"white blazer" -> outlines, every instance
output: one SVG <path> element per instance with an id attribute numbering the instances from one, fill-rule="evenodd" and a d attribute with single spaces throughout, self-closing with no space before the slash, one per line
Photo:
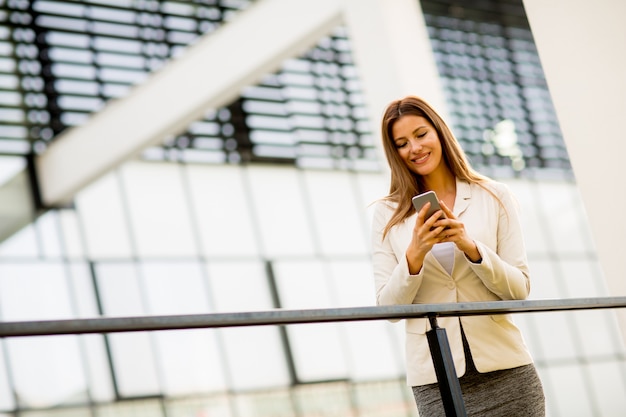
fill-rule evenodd
<path id="1" fill-rule="evenodd" d="M 517 202 L 506 185 L 493 181 L 486 184 L 501 200 L 502 207 L 493 196 L 483 188 L 457 180 L 456 197 L 453 212 L 464 223 L 467 234 L 475 241 L 483 262 L 473 263 L 455 245 L 452 275 L 441 266 L 432 253 L 427 254 L 421 271 L 416 275 L 409 274 L 405 253 L 410 241 L 417 214 L 392 228 L 383 240 L 382 233 L 395 208 L 389 202 L 379 201 L 375 207 L 372 228 L 373 263 L 377 305 L 393 305 L 417 303 L 443 303 L 526 299 L 530 291 L 529 273 Z M 446 329 L 458 377 L 465 373 L 465 360 L 459 322 L 461 322 L 478 372 L 486 372 L 525 365 L 533 362 L 520 331 L 513 322 L 511 315 L 438 318 L 438 325 Z M 409 386 L 423 385 L 437 382 L 425 332 L 431 328 L 427 319 L 406 319 L 406 362 L 407 382 Z"/>

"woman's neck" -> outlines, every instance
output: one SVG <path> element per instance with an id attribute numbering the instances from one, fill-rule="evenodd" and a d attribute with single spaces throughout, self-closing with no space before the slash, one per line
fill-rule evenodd
<path id="1" fill-rule="evenodd" d="M 439 199 L 444 201 L 448 207 L 452 208 L 456 195 L 456 180 L 453 174 L 448 170 L 446 170 L 441 172 L 424 177 L 423 178 L 426 189 L 434 191 Z"/>
<path id="2" fill-rule="evenodd" d="M 439 172 L 423 177 L 424 184 L 426 189 L 434 191 L 441 199 L 444 195 L 455 194 L 456 192 L 456 180 L 453 174 L 448 170 Z"/>

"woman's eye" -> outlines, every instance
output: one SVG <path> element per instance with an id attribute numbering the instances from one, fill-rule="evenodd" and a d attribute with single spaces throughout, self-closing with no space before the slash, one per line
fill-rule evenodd
<path id="1" fill-rule="evenodd" d="M 423 132 L 425 133 L 421 133 L 417 135 L 417 138 L 421 138 L 425 136 L 427 133 L 428 132 Z"/>
<path id="2" fill-rule="evenodd" d="M 396 148 L 398 148 L 399 149 L 404 147 L 405 145 L 406 147 L 407 142 L 400 142 L 402 143 L 397 143 L 395 144 Z"/>

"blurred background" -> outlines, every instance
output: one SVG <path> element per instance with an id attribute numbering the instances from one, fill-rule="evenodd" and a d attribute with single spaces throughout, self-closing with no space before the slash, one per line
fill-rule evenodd
<path id="1" fill-rule="evenodd" d="M 369 256 L 370 204 L 388 192 L 387 168 L 379 144 L 379 118 L 387 101 L 414 93 L 428 98 L 444 115 L 477 170 L 511 186 L 521 205 L 532 280 L 531 299 L 609 296 L 590 228 L 522 0 L 312 2 L 273 0 L 88 0 L 0 0 L 0 321 L 11 321 L 366 306 L 374 304 L 374 288 Z M 378 321 L 94 335 L 0 339 L 0 417 L 115 416 L 210 417 L 417 416 L 413 397 L 404 380 L 403 324 Z M 621 416 L 626 408 L 626 359 L 615 311 L 590 311 L 515 315 L 535 359 L 546 391 L 548 416 Z M 397 64 L 378 53 L 395 56 L 407 79 L 416 79 L 419 89 L 404 90 L 393 77 L 371 75 Z M 388 21 L 368 21 L 367 12 Z M 395 35 L 403 44 L 386 43 Z"/>

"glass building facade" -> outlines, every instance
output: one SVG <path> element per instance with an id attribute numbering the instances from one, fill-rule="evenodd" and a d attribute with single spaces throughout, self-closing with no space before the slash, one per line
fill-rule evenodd
<path id="1" fill-rule="evenodd" d="M 9 321 L 343 307 L 373 305 L 374 297 L 369 251 L 369 204 L 387 193 L 387 180 L 376 142 L 377 120 L 369 120 L 347 30 L 340 25 L 305 53 L 286 60 L 280 69 L 247 88 L 228 106 L 209 110 L 185 129 L 105 175 L 81 191 L 68 206 L 47 211 L 0 243 L 0 320 Z M 347 323 L 144 332 L 97 335 L 8 338 L 0 340 L 0 416 L 225 416 L 416 416 L 412 393 L 404 382 L 403 325 L 384 322 Z M 446 98 L 453 129 L 476 169 L 510 185 L 521 203 L 531 270 L 533 299 L 604 296 L 608 294 L 531 33 L 521 3 L 513 0 L 456 2 L 422 0 L 421 5 Z M 127 0 L 102 1 L 0 0 L 0 185 L 8 181 L 66 130 L 83 124 L 111 100 L 120 99 L 192 44 L 245 12 L 255 2 L 230 0 L 183 1 Z M 550 416 L 619 416 L 626 407 L 626 357 L 612 311 L 516 315 L 543 379 Z"/>

